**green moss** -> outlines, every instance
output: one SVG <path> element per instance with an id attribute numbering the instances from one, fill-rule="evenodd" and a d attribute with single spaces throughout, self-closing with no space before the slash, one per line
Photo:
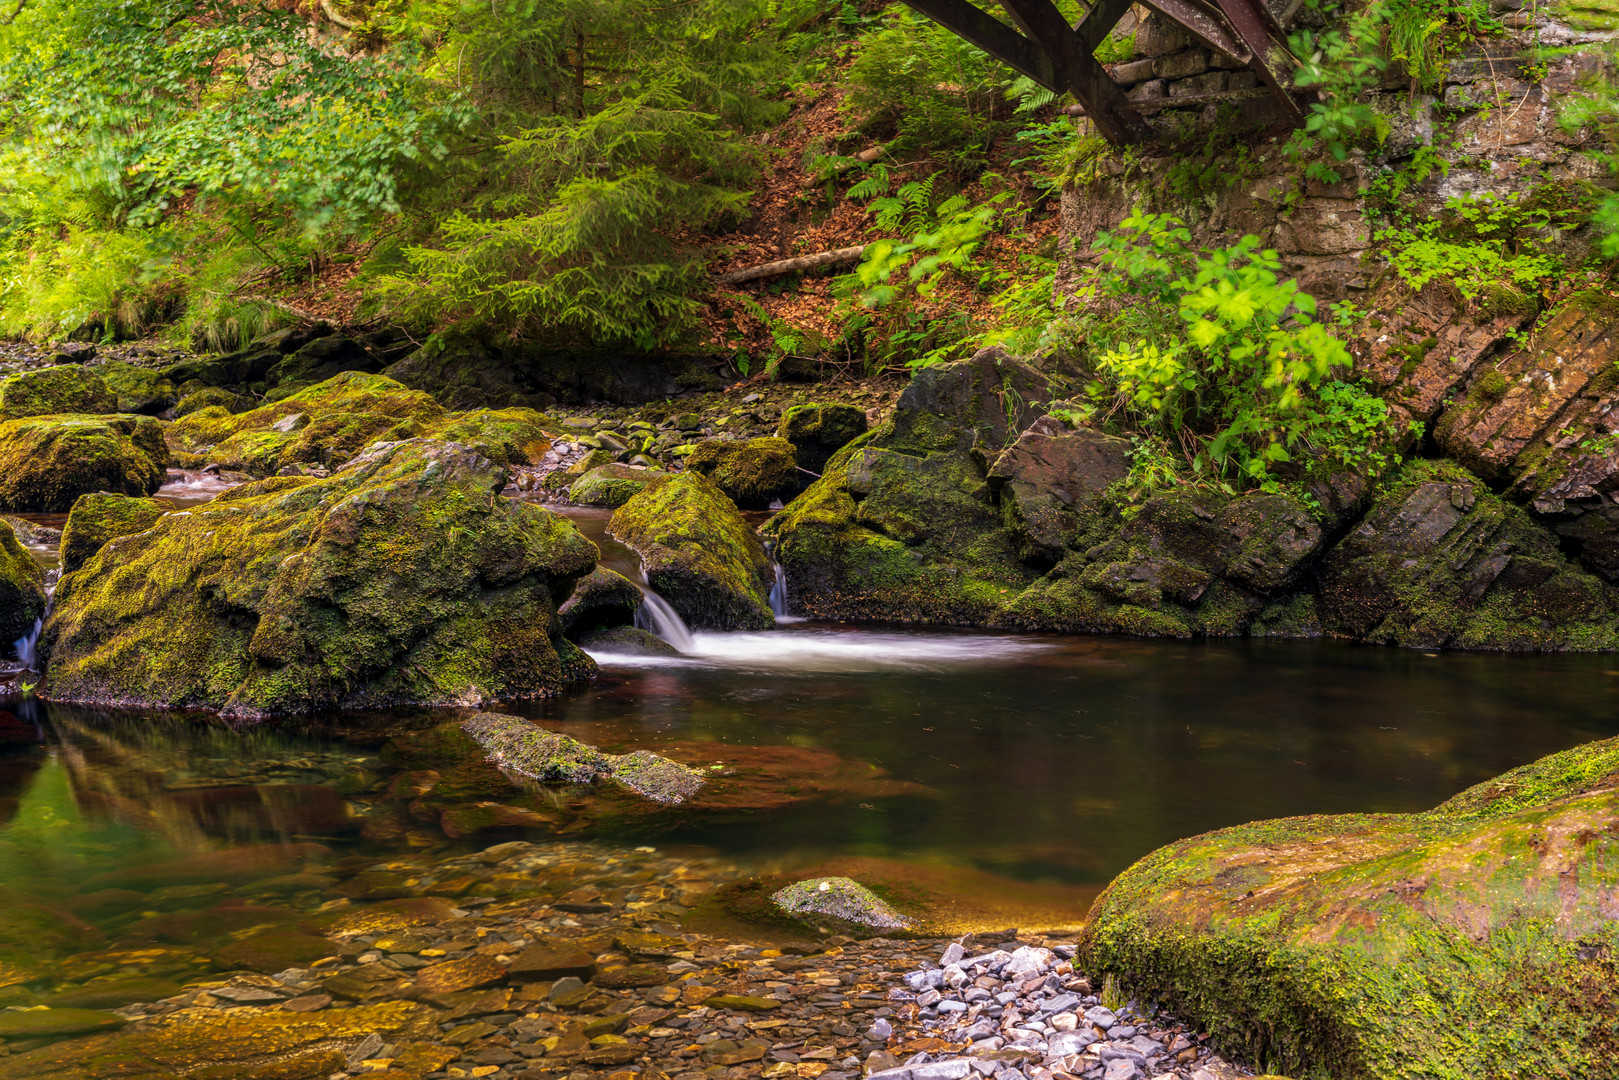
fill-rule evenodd
<path id="1" fill-rule="evenodd" d="M 404 703 L 463 704 L 555 693 L 564 679 L 566 648 L 554 610 L 596 560 L 596 550 L 565 519 L 544 509 L 498 496 L 505 472 L 465 448 L 418 439 L 371 452 L 328 479 L 276 478 L 235 488 L 206 506 L 160 519 L 139 545 L 109 544 L 63 582 L 46 632 L 53 694 L 62 700 L 204 707 L 246 716 Z"/>
<path id="2" fill-rule="evenodd" d="M 757 536 L 725 495 L 706 477 L 686 471 L 661 484 L 648 486 L 615 512 L 609 526 L 612 534 L 640 554 L 649 582 L 692 627 L 720 629 L 767 629 L 775 625 L 767 597 L 773 574 L 771 562 Z"/>
<path id="3" fill-rule="evenodd" d="M 643 595 L 636 585 L 615 571 L 599 567 L 577 583 L 572 594 L 559 608 L 558 614 L 565 633 L 572 637 L 579 634 L 608 627 L 632 625 L 643 600 Z"/>
<path id="4" fill-rule="evenodd" d="M 1154 852 L 1116 878 L 1095 904 L 1081 946 L 1081 960 L 1093 972 L 1116 978 L 1129 995 L 1158 1002 L 1256 1063 L 1300 1078 L 1385 1079 L 1611 1075 L 1619 1065 L 1619 1039 L 1610 1020 L 1619 996 L 1612 951 L 1619 936 L 1598 900 L 1619 884 L 1613 829 L 1619 818 L 1619 741 L 1611 740 L 1559 754 L 1480 785 L 1427 814 L 1313 816 L 1258 822 L 1185 840 Z"/>
<path id="5" fill-rule="evenodd" d="M 485 409 L 447 415 L 438 425 L 429 424 L 425 433 L 439 439 L 467 444 L 499 465 L 537 465 L 550 449 L 552 440 L 544 429 L 545 418 L 539 413 L 527 408 L 508 408 L 499 410 Z"/>
<path id="6" fill-rule="evenodd" d="M 0 519 L 0 657 L 14 656 L 13 643 L 30 632 L 36 620 L 44 615 L 46 604 L 43 572 L 19 541 L 10 524 Z"/>
<path id="7" fill-rule="evenodd" d="M 1485 373 L 1479 380 L 1477 384 L 1477 391 L 1485 399 L 1489 401 L 1498 401 L 1506 395 L 1510 385 L 1506 375 L 1498 370 L 1492 370 Z"/>
<path id="8" fill-rule="evenodd" d="M 492 713 L 481 713 L 461 723 L 462 728 L 488 755 L 497 766 L 542 783 L 590 784 L 610 771 L 611 763 L 607 755 L 568 736 L 546 730 L 522 718 Z"/>
<path id="9" fill-rule="evenodd" d="M 73 572 L 109 541 L 117 537 L 144 532 L 168 511 L 168 507 L 152 499 L 102 493 L 81 495 L 73 505 L 63 530 L 60 551 L 63 572 Z"/>
<path id="10" fill-rule="evenodd" d="M 570 502 L 581 505 L 615 508 L 622 506 L 648 485 L 667 479 L 669 474 L 661 470 L 641 468 L 619 464 L 607 464 L 593 469 L 573 481 L 569 488 Z"/>
<path id="11" fill-rule="evenodd" d="M 181 398 L 175 408 L 175 417 L 185 417 L 212 408 L 222 409 L 223 413 L 209 413 L 208 419 L 222 419 L 222 415 L 235 415 L 249 411 L 255 406 L 252 398 L 221 387 L 205 387 L 187 394 Z"/>
<path id="12" fill-rule="evenodd" d="M 145 496 L 156 491 L 166 475 L 167 454 L 160 423 L 150 417 L 49 415 L 0 422 L 0 509 L 55 512 L 66 512 L 81 494 L 99 491 Z"/>
<path id="13" fill-rule="evenodd" d="M 20 373 L 0 381 L 0 418 L 19 418 L 57 414 L 105 414 L 118 412 L 118 401 L 100 376 L 93 371 L 76 365 L 60 365 Z"/>
<path id="14" fill-rule="evenodd" d="M 868 420 L 864 411 L 852 405 L 829 403 L 794 405 L 783 414 L 775 435 L 793 444 L 798 465 L 813 472 L 820 473 L 831 455 L 868 431 Z"/>
<path id="15" fill-rule="evenodd" d="M 178 397 L 175 384 L 163 372 L 122 361 L 98 361 L 86 367 L 101 378 L 117 403 L 111 411 L 156 415 L 175 405 Z"/>
<path id="16" fill-rule="evenodd" d="M 688 469 L 709 477 L 737 506 L 748 509 L 766 509 L 772 502 L 788 500 L 799 487 L 795 445 L 783 438 L 756 438 L 744 440 L 706 440 L 697 444 L 687 460 Z"/>

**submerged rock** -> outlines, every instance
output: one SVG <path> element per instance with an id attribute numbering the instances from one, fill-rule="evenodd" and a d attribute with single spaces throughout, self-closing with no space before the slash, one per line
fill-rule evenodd
<path id="1" fill-rule="evenodd" d="M 696 770 L 664 757 L 642 750 L 615 758 L 612 763 L 612 778 L 635 793 L 658 803 L 673 805 L 683 803 L 697 794 L 704 784 L 704 777 Z"/>
<path id="2" fill-rule="evenodd" d="M 788 500 L 799 487 L 795 450 L 792 443 L 780 438 L 756 438 L 743 440 L 706 440 L 697 444 L 686 463 L 692 471 L 705 475 L 740 508 L 761 510 L 768 508 L 772 502 Z"/>
<path id="3" fill-rule="evenodd" d="M 152 494 L 163 484 L 168 454 L 160 424 L 150 417 L 121 416 L 45 415 L 0 422 L 0 509 L 66 512 L 80 495 L 100 491 L 139 496 Z"/>
<path id="4" fill-rule="evenodd" d="M 505 471 L 459 444 L 413 440 L 377 447 L 328 478 L 274 478 L 233 488 L 206 506 L 165 516 L 136 542 L 114 538 L 63 584 L 45 634 L 53 694 L 58 700 L 209 708 L 240 716 L 413 703 L 461 705 L 555 693 L 565 680 L 590 673 L 594 664 L 562 636 L 554 608 L 593 565 L 598 552 L 565 519 L 545 509 L 500 497 Z"/>
<path id="5" fill-rule="evenodd" d="M 909 929 L 911 924 L 887 903 L 866 887 L 848 877 L 828 877 L 808 880 L 790 885 L 773 894 L 772 899 L 781 911 L 796 919 L 828 929 L 843 929 L 851 926 L 863 929 Z"/>
<path id="6" fill-rule="evenodd" d="M 619 508 L 649 485 L 667 479 L 670 474 L 662 470 L 642 468 L 616 463 L 611 463 L 592 468 L 570 484 L 568 496 L 570 501 L 580 505 Z"/>
<path id="7" fill-rule="evenodd" d="M 143 532 L 169 511 L 169 507 L 153 499 L 103 493 L 81 495 L 74 503 L 62 532 L 60 554 L 63 573 L 75 571 L 108 541 L 116 537 Z"/>
<path id="8" fill-rule="evenodd" d="M 1619 935 L 1608 908 L 1619 879 L 1619 738 L 1556 754 L 1476 786 L 1428 813 L 1310 816 L 1259 822 L 1205 834 L 1159 849 L 1120 875 L 1093 905 L 1079 955 L 1090 971 L 1117 977 L 1126 994 L 1160 1003 L 1227 1044 L 1291 1073 L 1384 1080 L 1416 1076 L 1484 1076 L 1500 1071 L 1502 1047 L 1512 1047 L 1511 1076 L 1602 1076 L 1619 1071 L 1619 1048 L 1607 1034 L 1619 995 L 1612 957 Z"/>
<path id="9" fill-rule="evenodd" d="M 488 752 L 491 761 L 506 770 L 541 782 L 579 784 L 592 783 L 610 770 L 610 761 L 606 755 L 568 736 L 549 731 L 519 717 L 490 713 L 483 713 L 463 722 L 462 729 Z"/>
<path id="10" fill-rule="evenodd" d="M 774 575 L 771 562 L 760 541 L 729 499 L 708 479 L 696 473 L 683 473 L 639 493 L 615 513 L 609 525 L 613 535 L 639 553 L 650 584 L 694 629 L 769 629 L 776 624 L 767 599 Z"/>
<path id="11" fill-rule="evenodd" d="M 97 372 L 77 365 L 59 365 L 19 373 L 0 381 L 0 418 L 14 419 L 55 414 L 106 414 L 119 412 L 118 400 Z"/>
<path id="12" fill-rule="evenodd" d="M 43 616 L 46 606 L 43 572 L 19 542 L 11 526 L 0 518 L 0 658 L 14 657 L 14 643 L 32 631 L 35 622 Z"/>
<path id="13" fill-rule="evenodd" d="M 868 419 L 864 410 L 852 405 L 832 403 L 816 403 L 789 407 L 777 425 L 776 436 L 793 444 L 798 466 L 820 474 L 831 455 L 868 430 Z"/>

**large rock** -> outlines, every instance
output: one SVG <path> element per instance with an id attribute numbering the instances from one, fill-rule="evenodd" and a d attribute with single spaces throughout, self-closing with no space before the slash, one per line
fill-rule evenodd
<path id="1" fill-rule="evenodd" d="M 81 494 L 102 491 L 139 496 L 153 494 L 165 479 L 168 454 L 159 422 L 149 417 L 120 416 L 45 415 L 0 422 L 0 509 L 66 513 Z"/>
<path id="2" fill-rule="evenodd" d="M 19 418 L 55 414 L 103 414 L 119 412 L 118 400 L 97 372 L 75 365 L 61 365 L 19 373 L 0 382 L 0 418 Z"/>
<path id="3" fill-rule="evenodd" d="M 76 570 L 108 541 L 116 537 L 144 532 L 168 511 L 169 507 L 153 499 L 103 493 L 81 495 L 73 505 L 62 533 L 60 552 L 61 563 L 64 573 Z"/>
<path id="4" fill-rule="evenodd" d="M 534 410 L 525 408 L 509 408 L 500 410 L 480 409 L 469 412 L 451 414 L 430 429 L 433 438 L 462 443 L 471 447 L 498 464 L 509 465 L 538 465 L 550 449 L 552 440 L 545 428 L 546 419 Z"/>
<path id="5" fill-rule="evenodd" d="M 14 643 L 30 632 L 35 622 L 43 616 L 46 606 L 43 574 L 39 566 L 22 546 L 12 528 L 6 521 L 0 519 L 0 658 L 15 657 Z"/>
<path id="6" fill-rule="evenodd" d="M 177 387 L 160 371 L 121 361 L 103 361 L 89 366 L 86 370 L 100 376 L 115 399 L 115 406 L 110 411 L 157 415 L 176 405 L 178 398 Z"/>
<path id="7" fill-rule="evenodd" d="M 555 608 L 594 564 L 598 552 L 566 520 L 547 510 L 499 496 L 506 472 L 460 444 L 413 440 L 375 448 L 330 478 L 279 477 L 234 488 L 206 506 L 164 517 L 137 538 L 112 540 L 61 585 L 45 637 L 53 695 L 62 700 L 210 708 L 241 716 L 411 703 L 457 705 L 550 694 L 594 665 L 561 635 Z"/>
<path id="8" fill-rule="evenodd" d="M 831 455 L 868 430 L 868 419 L 864 411 L 853 405 L 828 403 L 791 406 L 784 414 L 778 424 L 776 436 L 793 444 L 799 466 L 817 474 L 821 472 Z"/>
<path id="9" fill-rule="evenodd" d="M 1120 875 L 1093 904 L 1079 958 L 1089 972 L 1117 977 L 1124 992 L 1207 1030 L 1222 1047 L 1287 1073 L 1349 1080 L 1403 1080 L 1414 1077 L 1593 1077 L 1619 1074 L 1619 1041 L 1612 1039 L 1612 1018 L 1619 1004 L 1614 958 L 1619 936 L 1610 900 L 1619 890 L 1619 740 L 1610 739 L 1548 757 L 1466 791 L 1429 813 L 1310 816 L 1259 822 L 1205 834 L 1157 850 Z"/>
<path id="10" fill-rule="evenodd" d="M 598 466 L 585 472 L 570 484 L 568 495 L 570 502 L 581 505 L 615 508 L 623 505 L 650 484 L 665 480 L 670 475 L 666 471 L 615 463 Z"/>
<path id="11" fill-rule="evenodd" d="M 868 933 L 874 930 L 903 930 L 911 928 L 911 923 L 890 905 L 865 886 L 847 877 L 835 876 L 798 881 L 779 890 L 770 898 L 782 912 L 795 919 L 825 930 L 851 930 Z"/>
<path id="12" fill-rule="evenodd" d="M 290 385 L 311 386 L 345 372 L 375 373 L 383 366 L 360 342 L 343 335 L 326 335 L 309 341 L 270 366 L 264 376 L 267 385 L 272 388 Z"/>
<path id="13" fill-rule="evenodd" d="M 1069 430 L 1061 420 L 1049 416 L 1040 418 L 1018 437 L 1017 441 L 998 456 L 987 475 L 992 486 L 997 489 L 1008 528 L 1019 545 L 1019 555 L 1024 561 L 1052 565 L 1063 556 L 1064 543 L 1074 524 L 1072 512 L 1126 477 L 1130 466 L 1127 441 L 1088 429 Z"/>
<path id="14" fill-rule="evenodd" d="M 566 735 L 546 730 L 522 718 L 492 713 L 481 713 L 462 723 L 462 730 L 487 752 L 489 761 L 502 770 L 540 783 L 584 785 L 608 778 L 640 796 L 659 804 L 673 805 L 685 802 L 701 789 L 705 780 L 698 771 L 647 751 L 636 751 L 626 755 L 607 755 Z"/>
<path id="15" fill-rule="evenodd" d="M 697 444 L 686 461 L 690 469 L 711 479 L 739 508 L 758 510 L 767 509 L 772 503 L 789 499 L 799 486 L 794 445 L 784 439 L 767 437 L 741 440 L 705 440 Z"/>
<path id="16" fill-rule="evenodd" d="M 1571 564 L 1561 552 L 1555 536 L 1532 521 L 1525 511 L 1494 494 L 1481 480 L 1451 462 L 1412 461 L 1386 483 L 1366 516 L 1325 559 L 1321 573 L 1321 613 L 1326 630 L 1367 641 L 1410 646 L 1528 650 L 1551 649 L 1604 649 L 1619 646 L 1619 595 L 1612 586 Z"/>
<path id="17" fill-rule="evenodd" d="M 632 625 L 643 601 L 643 594 L 635 584 L 615 571 L 599 567 L 578 582 L 573 593 L 559 608 L 558 614 L 565 633 L 571 637 L 601 629 Z"/>
<path id="18" fill-rule="evenodd" d="M 649 584 L 694 628 L 723 629 L 769 629 L 776 624 L 767 599 L 774 576 L 771 562 L 757 536 L 723 492 L 702 475 L 688 472 L 644 489 L 616 512 L 608 525 L 612 534 L 640 554 Z"/>

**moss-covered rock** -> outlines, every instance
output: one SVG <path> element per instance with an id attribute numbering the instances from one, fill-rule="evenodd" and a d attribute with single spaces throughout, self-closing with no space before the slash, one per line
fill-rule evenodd
<path id="1" fill-rule="evenodd" d="M 233 415 L 248 412 L 256 406 L 253 398 L 222 387 L 204 387 L 187 394 L 176 403 L 174 414 L 176 418 L 184 417 L 211 407 L 223 408 L 226 413 Z"/>
<path id="2" fill-rule="evenodd" d="M 694 628 L 729 629 L 767 629 L 776 625 L 767 598 L 774 575 L 771 562 L 757 536 L 723 492 L 702 475 L 688 472 L 644 489 L 615 513 L 609 527 L 613 535 L 639 553 L 650 585 Z"/>
<path id="3" fill-rule="evenodd" d="M 573 593 L 559 608 L 558 614 L 565 633 L 572 638 L 595 630 L 632 625 L 643 600 L 643 594 L 635 584 L 614 571 L 599 567 L 578 582 Z"/>
<path id="4" fill-rule="evenodd" d="M 162 413 L 176 404 L 178 397 L 176 385 L 163 372 L 122 361 L 98 361 L 86 368 L 99 375 L 116 401 L 114 408 L 108 411 L 154 415 Z"/>
<path id="5" fill-rule="evenodd" d="M 581 647 L 593 654 L 610 654 L 624 656 L 680 656 L 679 650 L 653 633 L 631 626 L 623 625 L 583 632 L 572 639 Z"/>
<path id="6" fill-rule="evenodd" d="M 30 632 L 35 622 L 43 616 L 46 606 L 43 574 L 39 566 L 22 546 L 10 525 L 0 519 L 0 658 L 15 657 L 14 643 Z"/>
<path id="7" fill-rule="evenodd" d="M 19 418 L 57 414 L 103 414 L 119 412 L 117 399 L 97 372 L 77 365 L 60 365 L 18 373 L 0 382 L 0 418 Z"/>
<path id="8" fill-rule="evenodd" d="M 65 512 L 82 493 L 104 491 L 130 495 L 150 495 L 163 483 L 168 456 L 160 423 L 149 417 L 120 416 L 45 415 L 0 422 L 0 509 Z"/>
<path id="9" fill-rule="evenodd" d="M 1452 462 L 1411 461 L 1384 483 L 1367 515 L 1326 558 L 1321 571 L 1321 613 L 1326 631 L 1368 641 L 1409 646 L 1520 650 L 1614 648 L 1619 645 L 1619 595 L 1612 586 L 1567 561 L 1554 535 L 1531 520 L 1526 512 L 1495 495 L 1482 481 Z"/>
<path id="10" fill-rule="evenodd" d="M 608 777 L 638 795 L 657 803 L 672 805 L 686 801 L 703 786 L 703 777 L 697 771 L 646 750 L 620 756 L 607 755 L 568 736 L 541 728 L 523 718 L 483 712 L 462 723 L 462 730 L 487 752 L 489 761 L 502 770 L 540 783 L 586 785 Z"/>
<path id="11" fill-rule="evenodd" d="M 704 785 L 704 777 L 699 771 L 662 756 L 643 750 L 615 757 L 612 762 L 611 774 L 614 781 L 637 794 L 654 802 L 667 805 L 677 805 L 685 802 L 697 794 Z"/>
<path id="12" fill-rule="evenodd" d="M 116 537 L 144 532 L 168 511 L 168 507 L 153 499 L 103 493 L 81 495 L 73 505 L 62 533 L 60 555 L 63 572 L 71 572 L 78 569 L 108 541 Z"/>
<path id="13" fill-rule="evenodd" d="M 171 446 L 178 451 L 199 456 L 224 467 L 260 477 L 271 475 L 289 463 L 338 467 L 375 441 L 398 441 L 427 435 L 444 424 L 445 412 L 431 397 L 380 375 L 347 372 L 245 413 L 233 414 L 220 407 L 205 408 L 176 421 L 167 431 Z"/>
<path id="14" fill-rule="evenodd" d="M 620 507 L 642 491 L 647 485 L 667 479 L 669 475 L 666 471 L 613 463 L 598 466 L 583 474 L 569 486 L 569 500 L 576 504 L 612 508 Z"/>
<path id="15" fill-rule="evenodd" d="M 1611 1018 L 1619 1007 L 1618 929 L 1607 901 L 1619 886 L 1619 740 L 1612 739 L 1557 754 L 1470 789 L 1429 813 L 1296 817 L 1220 830 L 1161 848 L 1122 873 L 1094 903 L 1079 957 L 1091 972 L 1116 976 L 1127 994 L 1159 1003 L 1255 1062 L 1306 1080 L 1405 1080 L 1411 1078 L 1606 1076 L 1619 1072 L 1619 1042 Z"/>
<path id="16" fill-rule="evenodd" d="M 788 500 L 799 487 L 795 450 L 792 443 L 780 438 L 756 438 L 743 440 L 706 440 L 697 444 L 687 460 L 688 468 L 709 478 L 738 506 L 745 509 L 766 509 L 774 502 Z"/>
<path id="17" fill-rule="evenodd" d="M 814 473 L 820 473 L 832 454 L 867 431 L 869 424 L 865 411 L 852 405 L 834 403 L 794 405 L 783 414 L 775 434 L 793 445 L 798 465 Z"/>
<path id="18" fill-rule="evenodd" d="M 538 465 L 550 449 L 552 440 L 545 428 L 545 417 L 529 408 L 508 408 L 499 410 L 485 409 L 447 415 L 439 424 L 430 426 L 429 432 L 434 438 L 466 444 L 497 463 L 505 465 Z"/>
<path id="19" fill-rule="evenodd" d="M 854 930 L 868 933 L 873 930 L 909 929 L 911 924 L 888 904 L 866 887 L 848 877 L 825 877 L 796 882 L 772 894 L 772 900 L 783 913 L 797 920 L 825 930 Z"/>
<path id="20" fill-rule="evenodd" d="M 60 700 L 204 707 L 243 716 L 410 703 L 461 705 L 555 693 L 564 680 L 592 670 L 587 658 L 563 638 L 554 610 L 595 562 L 597 551 L 564 518 L 542 508 L 502 498 L 505 471 L 459 444 L 413 440 L 374 448 L 329 478 L 274 478 L 233 488 L 204 507 L 164 517 L 137 539 L 113 539 L 61 585 L 45 637 L 53 695 Z"/>

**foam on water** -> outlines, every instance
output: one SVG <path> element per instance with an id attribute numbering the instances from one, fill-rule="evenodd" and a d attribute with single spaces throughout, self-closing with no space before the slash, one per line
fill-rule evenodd
<path id="1" fill-rule="evenodd" d="M 772 632 L 695 632 L 679 657 L 591 652 L 592 657 L 606 667 L 653 667 L 692 666 L 780 672 L 841 672 L 878 671 L 900 668 L 918 670 L 955 668 L 967 664 L 996 664 L 1026 657 L 1052 647 L 1044 641 L 1001 636 L 784 629 Z"/>

